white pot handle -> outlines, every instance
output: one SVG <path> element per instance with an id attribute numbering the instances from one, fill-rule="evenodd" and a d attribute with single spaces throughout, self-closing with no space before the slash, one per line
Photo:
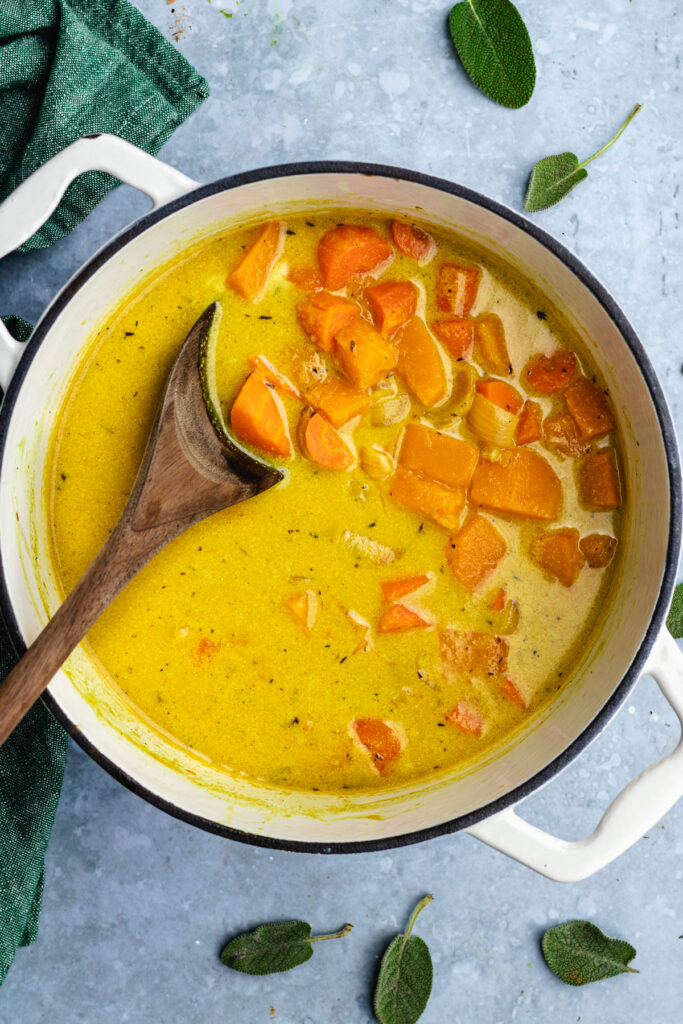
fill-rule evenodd
<path id="1" fill-rule="evenodd" d="M 175 169 L 121 138 L 106 133 L 77 140 L 49 160 L 19 185 L 0 206 L 0 258 L 11 252 L 32 236 L 53 213 L 70 183 L 82 173 L 93 170 L 108 172 L 127 184 L 148 194 L 156 208 L 198 187 L 198 183 Z M 23 350 L 0 322 L 0 388 L 6 390 Z"/>
<path id="2" fill-rule="evenodd" d="M 554 881 L 573 882 L 585 879 L 616 859 L 658 822 L 683 794 L 683 735 L 673 752 L 638 775 L 618 794 L 591 835 L 579 842 L 568 842 L 551 835 L 525 821 L 511 807 L 469 828 L 469 834 Z M 643 672 L 653 676 L 678 717 L 683 729 L 683 654 L 665 626 L 657 639 Z"/>

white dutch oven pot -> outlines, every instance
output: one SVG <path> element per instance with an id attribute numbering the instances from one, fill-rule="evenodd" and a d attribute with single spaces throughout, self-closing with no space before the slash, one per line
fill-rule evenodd
<path id="1" fill-rule="evenodd" d="M 683 793 L 683 745 L 632 781 L 617 797 L 592 835 L 581 842 L 565 842 L 525 823 L 516 813 L 515 804 L 566 766 L 609 721 L 643 672 L 654 676 L 680 719 L 683 715 L 683 656 L 663 625 L 677 570 L 681 523 L 681 484 L 676 440 L 662 392 L 642 346 L 613 300 L 573 255 L 529 221 L 482 196 L 442 180 L 388 167 L 330 163 L 282 166 L 235 176 L 204 187 L 114 136 L 99 136 L 76 142 L 34 174 L 0 207 L 0 257 L 31 236 L 52 212 L 69 183 L 84 170 L 104 170 L 150 195 L 155 209 L 118 236 L 77 273 L 43 315 L 25 347 L 0 330 L 0 382 L 6 394 L 0 417 L 0 542 L 3 614 L 19 651 L 35 637 L 61 600 L 47 552 L 47 530 L 41 493 L 48 442 L 60 404 L 85 345 L 105 316 L 139 280 L 195 239 L 286 211 L 297 204 L 363 207 L 390 214 L 419 215 L 423 221 L 455 231 L 509 258 L 570 316 L 607 379 L 625 448 L 625 489 L 629 500 L 620 578 L 598 634 L 556 701 L 536 715 L 511 743 L 461 774 L 387 794 L 335 798 L 322 794 L 299 796 L 257 787 L 247 779 L 231 779 L 141 721 L 99 669 L 87 646 L 80 648 L 48 687 L 47 703 L 69 732 L 97 761 L 136 792 L 176 816 L 217 833 L 268 846 L 312 852 L 349 852 L 398 846 L 461 829 L 555 880 L 579 880 L 606 865 L 650 829 Z"/>

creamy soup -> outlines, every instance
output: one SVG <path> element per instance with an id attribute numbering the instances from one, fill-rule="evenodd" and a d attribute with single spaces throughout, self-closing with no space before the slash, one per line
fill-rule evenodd
<path id="1" fill-rule="evenodd" d="M 556 310 L 513 270 L 451 236 L 367 214 L 327 211 L 235 230 L 190 249 L 139 286 L 94 337 L 71 384 L 52 443 L 47 490 L 55 565 L 65 593 L 73 587 L 111 531 L 131 491 L 168 373 L 190 327 L 212 301 L 222 306 L 215 379 L 226 418 L 240 444 L 286 469 L 285 481 L 252 500 L 214 515 L 173 542 L 140 573 L 90 631 L 86 643 L 109 678 L 157 728 L 227 769 L 279 786 L 310 791 L 378 788 L 460 769 L 505 739 L 563 686 L 588 645 L 614 575 L 620 518 L 619 444 L 608 395 L 598 372 Z"/>

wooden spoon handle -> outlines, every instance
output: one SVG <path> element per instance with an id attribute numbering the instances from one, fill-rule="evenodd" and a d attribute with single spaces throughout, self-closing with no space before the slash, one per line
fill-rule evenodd
<path id="1" fill-rule="evenodd" d="M 110 536 L 86 572 L 15 667 L 0 685 L 0 746 L 40 696 L 61 666 L 101 614 L 128 583 L 170 538 L 168 526 L 163 532 L 153 529 L 138 532 L 131 530 L 127 523 L 120 523 Z"/>

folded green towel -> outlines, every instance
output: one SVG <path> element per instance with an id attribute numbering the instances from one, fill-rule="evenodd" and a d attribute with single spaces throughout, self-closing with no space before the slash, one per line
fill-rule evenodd
<path id="1" fill-rule="evenodd" d="M 80 137 L 101 132 L 114 133 L 154 154 L 209 92 L 205 81 L 143 16 L 125 0 L 0 0 L 0 201 L 43 162 Z M 67 737 L 42 703 L 37 704 L 0 750 L 0 984 L 5 977 L 18 947 L 35 940 L 43 886 L 44 856 L 59 796 L 66 753 Z M 101 172 L 89 172 L 72 183 L 51 219 L 22 248 L 34 249 L 50 245 L 73 229 L 117 181 Z M 0 621 L 0 679 L 6 675 L 17 658 L 4 624 Z M 5 317 L 5 324 L 20 341 L 29 337 L 30 325 L 16 317 Z"/>

